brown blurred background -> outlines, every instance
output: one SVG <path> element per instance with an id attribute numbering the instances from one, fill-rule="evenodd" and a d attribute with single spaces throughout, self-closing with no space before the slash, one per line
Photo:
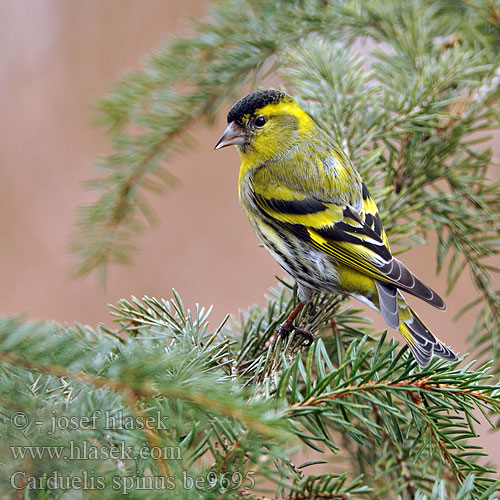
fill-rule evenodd
<path id="1" fill-rule="evenodd" d="M 265 250 L 261 249 L 238 204 L 236 184 L 239 163 L 236 151 L 230 148 L 215 152 L 213 147 L 224 127 L 224 112 L 213 129 L 198 127 L 199 146 L 171 163 L 170 170 L 181 180 L 181 185 L 163 197 L 152 200 L 160 221 L 159 226 L 139 237 L 140 252 L 129 267 L 111 268 L 106 289 L 98 288 L 94 276 L 74 281 L 69 276 L 71 258 L 67 250 L 76 205 L 92 200 L 93 194 L 82 189 L 78 183 L 94 176 L 92 162 L 99 155 L 107 153 L 109 146 L 103 131 L 90 125 L 94 112 L 88 107 L 92 100 L 103 95 L 127 68 L 139 68 L 141 59 L 170 34 L 187 32 L 185 18 L 204 16 L 210 3 L 203 0 L 85 0 L 0 0 L 0 18 L 4 20 L 0 34 L 0 201 L 0 280 L 0 314 L 26 313 L 28 317 L 68 322 L 77 321 L 94 325 L 100 321 L 110 322 L 107 305 L 123 297 L 149 295 L 168 299 L 174 286 L 186 304 L 214 305 L 212 327 L 229 312 L 234 314 L 254 303 L 263 303 L 263 294 L 282 272 Z M 421 302 L 417 303 L 419 313 L 444 341 L 463 353 L 472 315 L 454 324 L 451 317 L 475 294 L 465 273 L 447 301 L 449 310 L 444 314 Z M 404 260 L 422 279 L 442 293 L 445 289 L 445 278 L 435 276 L 435 249 L 432 244 L 406 253 Z M 498 463 L 500 452 L 494 452 L 500 436 L 483 436 L 482 441 Z M 377 325 L 383 327 L 383 322 L 376 318 Z"/>

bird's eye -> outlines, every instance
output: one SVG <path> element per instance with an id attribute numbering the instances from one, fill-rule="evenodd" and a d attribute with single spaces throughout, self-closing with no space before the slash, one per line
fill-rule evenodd
<path id="1" fill-rule="evenodd" d="M 267 120 L 264 116 L 258 116 L 255 121 L 255 126 L 260 127 L 264 126 Z"/>

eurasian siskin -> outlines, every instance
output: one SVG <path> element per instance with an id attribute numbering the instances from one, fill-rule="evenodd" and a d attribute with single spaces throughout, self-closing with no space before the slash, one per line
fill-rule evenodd
<path id="1" fill-rule="evenodd" d="M 232 106 L 227 116 L 228 125 L 214 149 L 235 145 L 241 157 L 239 180 L 239 199 L 251 225 L 264 245 L 278 262 L 297 282 L 300 302 L 280 328 L 279 333 L 284 334 L 294 330 L 293 319 L 315 292 L 351 295 L 380 312 L 388 326 L 401 332 L 420 366 L 428 366 L 433 354 L 453 362 L 457 356 L 434 336 L 404 299 L 401 291 L 411 294 L 444 311 L 445 305 L 440 296 L 411 273 L 404 264 L 393 256 L 376 206 L 350 159 L 335 142 L 330 139 L 296 103 L 293 98 L 280 91 L 261 90 L 250 94 Z"/>

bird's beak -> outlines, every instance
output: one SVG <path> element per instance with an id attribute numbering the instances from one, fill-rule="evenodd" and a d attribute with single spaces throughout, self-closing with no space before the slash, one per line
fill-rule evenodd
<path id="1" fill-rule="evenodd" d="M 220 149 L 227 146 L 234 145 L 240 145 L 248 142 L 248 137 L 245 133 L 244 129 L 235 122 L 233 120 L 227 127 L 215 146 L 214 150 Z"/>

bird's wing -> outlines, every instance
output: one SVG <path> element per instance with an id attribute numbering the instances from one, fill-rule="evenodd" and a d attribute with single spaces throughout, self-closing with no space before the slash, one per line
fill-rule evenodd
<path id="1" fill-rule="evenodd" d="M 328 254 L 337 261 L 379 281 L 402 289 L 441 309 L 446 308 L 443 300 L 431 289 L 424 284 L 409 271 L 404 264 L 392 256 L 386 235 L 381 223 L 376 206 L 363 184 L 361 210 L 357 211 L 352 206 L 324 201 L 297 191 L 286 190 L 286 195 L 276 199 L 269 196 L 269 185 L 265 189 L 265 195 L 254 190 L 253 197 L 256 205 L 266 220 L 291 232 L 311 246 Z M 283 187 L 278 191 L 283 195 Z"/>

